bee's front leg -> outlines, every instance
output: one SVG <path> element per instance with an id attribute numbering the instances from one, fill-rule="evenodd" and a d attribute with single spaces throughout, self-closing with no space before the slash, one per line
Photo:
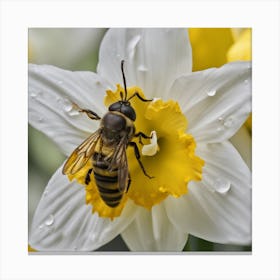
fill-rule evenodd
<path id="1" fill-rule="evenodd" d="M 99 115 L 94 112 L 88 109 L 83 109 L 79 107 L 76 103 L 72 102 L 73 108 L 74 108 L 79 112 L 86 113 L 89 118 L 95 120 L 100 120 L 101 118 Z"/>
<path id="2" fill-rule="evenodd" d="M 143 145 L 144 145 L 142 141 L 142 137 L 145 139 L 152 139 L 152 136 L 148 136 L 142 132 L 139 132 L 135 134 L 134 137 L 138 137 L 139 141 L 140 144 Z"/>

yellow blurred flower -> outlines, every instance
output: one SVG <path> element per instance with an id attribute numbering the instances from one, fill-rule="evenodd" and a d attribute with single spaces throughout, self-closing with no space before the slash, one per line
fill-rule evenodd
<path id="1" fill-rule="evenodd" d="M 239 60 L 243 60 L 247 61 L 252 60 L 252 56 L 251 43 L 252 32 L 251 27 L 247 29 L 243 30 L 240 34 L 236 36 L 236 39 L 234 43 L 230 48 L 228 51 L 227 55 L 227 59 L 229 62 Z"/>
<path id="2" fill-rule="evenodd" d="M 227 52 L 234 42 L 233 34 L 230 28 L 189 28 L 189 37 L 191 42 L 193 55 L 193 71 L 201 70 L 213 67 L 217 67 L 221 66 L 227 62 Z"/>

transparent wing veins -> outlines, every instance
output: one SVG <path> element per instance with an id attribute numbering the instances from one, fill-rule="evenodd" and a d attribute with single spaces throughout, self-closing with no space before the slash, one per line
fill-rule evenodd
<path id="1" fill-rule="evenodd" d="M 101 136 L 101 129 L 99 129 L 90 136 L 81 144 L 75 149 L 67 160 L 63 168 L 63 174 L 67 175 L 68 174 L 74 174 L 80 170 L 87 162 L 93 154 L 94 154 L 96 145 Z"/>

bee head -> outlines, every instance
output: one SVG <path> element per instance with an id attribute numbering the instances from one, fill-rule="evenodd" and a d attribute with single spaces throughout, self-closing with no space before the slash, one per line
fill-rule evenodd
<path id="1" fill-rule="evenodd" d="M 136 115 L 135 111 L 128 101 L 119 101 L 114 103 L 109 106 L 109 111 L 117 111 L 123 114 L 127 117 L 133 121 L 137 120 L 136 119 Z"/>

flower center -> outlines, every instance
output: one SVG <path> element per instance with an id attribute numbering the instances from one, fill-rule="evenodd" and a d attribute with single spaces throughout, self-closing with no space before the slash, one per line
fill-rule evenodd
<path id="1" fill-rule="evenodd" d="M 136 118 L 135 123 L 136 133 L 141 132 L 152 138 L 149 139 L 135 137 L 132 141 L 136 143 L 141 155 L 140 159 L 146 172 L 150 177 L 146 176 L 142 170 L 136 157 L 134 149 L 128 145 L 127 150 L 128 167 L 131 179 L 129 190 L 124 195 L 119 205 L 113 208 L 106 205 L 100 196 L 96 186 L 92 175 L 92 179 L 86 187 L 86 202 L 92 204 L 93 208 L 93 212 L 98 212 L 99 216 L 113 218 L 120 215 L 128 198 L 133 200 L 135 204 L 150 209 L 156 204 L 160 203 L 169 195 L 176 197 L 186 194 L 188 190 L 187 187 L 188 182 L 194 180 L 201 180 L 204 161 L 194 154 L 196 145 L 194 138 L 190 135 L 185 133 L 187 126 L 187 121 L 184 115 L 183 115 L 177 102 L 170 100 L 165 102 L 160 99 L 156 99 L 150 102 L 143 102 L 139 98 L 135 97 L 129 100 L 136 113 Z M 118 84 L 115 92 L 108 90 L 105 99 L 105 105 L 108 106 L 120 100 L 121 93 L 125 90 Z M 145 98 L 141 89 L 137 87 L 127 88 L 128 98 L 132 96 L 137 91 L 141 97 Z M 90 167 L 90 162 L 86 167 L 81 170 L 76 178 L 79 182 L 83 183 L 86 172 Z"/>

